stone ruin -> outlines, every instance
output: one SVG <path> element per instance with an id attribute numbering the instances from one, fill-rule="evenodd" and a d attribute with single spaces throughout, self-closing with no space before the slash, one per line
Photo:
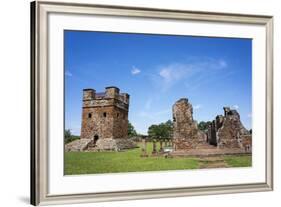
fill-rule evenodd
<path id="1" fill-rule="evenodd" d="M 205 133 L 199 130 L 197 124 L 197 122 L 193 120 L 193 110 L 192 106 L 188 101 L 188 99 L 184 98 L 183 98 L 179 100 L 173 105 L 172 111 L 173 109 L 173 144 L 174 150 L 182 150 L 195 149 L 205 144 L 206 142 L 206 137 Z"/>
<path id="2" fill-rule="evenodd" d="M 202 131 L 198 129 L 197 122 L 193 120 L 193 110 L 191 105 L 186 98 L 182 98 L 176 102 L 173 106 L 173 147 L 176 152 L 180 150 L 185 151 L 197 149 L 215 149 L 218 154 L 220 149 L 225 151 L 228 149 L 232 150 L 236 150 L 236 152 L 251 152 L 252 144 L 252 137 L 249 131 L 245 129 L 245 128 L 241 122 L 239 113 L 235 110 L 232 110 L 228 107 L 224 107 L 224 116 L 218 115 L 212 122 L 208 128 L 207 133 Z"/>
<path id="3" fill-rule="evenodd" d="M 83 89 L 82 123 L 80 139 L 73 142 L 69 143 L 65 146 L 66 151 L 96 151 L 113 150 L 120 151 L 118 150 L 128 149 L 136 147 L 136 145 L 132 140 L 128 139 L 128 121 L 129 99 L 129 94 L 125 93 L 120 93 L 119 88 L 113 86 L 107 87 L 105 92 L 98 93 L 93 89 Z"/>
<path id="4" fill-rule="evenodd" d="M 83 89 L 83 96 L 82 119 L 81 135 L 80 139 L 65 145 L 65 151 L 96 151 L 113 150 L 117 151 L 137 147 L 136 143 L 127 138 L 128 134 L 128 125 L 129 95 L 126 93 L 121 93 L 117 87 L 107 87 L 105 92 L 98 93 L 93 89 Z M 252 134 L 245 128 L 241 122 L 239 113 L 235 110 L 233 110 L 228 107 L 224 107 L 224 115 L 218 115 L 208 127 L 207 133 L 199 130 L 197 123 L 193 118 L 193 109 L 187 98 L 181 98 L 172 106 L 173 116 L 173 132 L 172 143 L 174 152 L 188 151 L 195 155 L 202 153 L 206 153 L 206 149 L 216 154 L 224 154 L 230 152 L 246 153 L 251 153 L 252 149 Z M 145 148 L 145 144 L 143 144 L 142 153 L 144 157 L 147 156 Z M 160 143 L 160 151 L 163 151 L 162 143 Z M 154 150 L 156 153 L 156 143 L 154 143 Z"/>
<path id="5" fill-rule="evenodd" d="M 252 144 L 252 136 L 248 130 L 244 127 L 240 119 L 240 116 L 237 110 L 232 110 L 228 107 L 224 107 L 224 116 L 220 115 L 216 116 L 215 121 L 214 119 L 210 125 L 209 124 L 207 135 L 207 141 L 208 143 L 216 146 L 220 149 L 239 148 L 244 150 L 247 152 L 251 152 Z"/>

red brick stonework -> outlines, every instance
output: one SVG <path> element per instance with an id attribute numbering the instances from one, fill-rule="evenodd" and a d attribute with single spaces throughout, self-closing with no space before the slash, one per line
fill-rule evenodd
<path id="1" fill-rule="evenodd" d="M 84 150 L 116 150 L 135 147 L 134 143 L 127 139 L 128 133 L 128 121 L 129 99 L 129 95 L 126 93 L 120 93 L 119 88 L 112 86 L 106 88 L 105 92 L 100 93 L 96 93 L 95 89 L 84 89 L 83 92 L 82 124 L 81 129 L 81 140 L 87 139 L 90 142 Z"/>
<path id="2" fill-rule="evenodd" d="M 177 101 L 173 106 L 173 147 L 175 152 L 184 151 L 199 155 L 205 153 L 209 154 L 242 153 L 251 153 L 252 149 L 252 136 L 248 130 L 244 127 L 240 119 L 240 115 L 236 110 L 232 110 L 228 107 L 224 107 L 225 115 L 218 115 L 211 123 L 206 133 L 198 129 L 197 122 L 193 118 L 193 109 L 191 103 L 188 102 L 188 99 L 182 98 Z"/>
<path id="3" fill-rule="evenodd" d="M 197 122 L 193 120 L 193 110 L 192 106 L 188 101 L 188 99 L 184 98 L 183 98 L 179 100 L 173 105 L 173 140 L 174 150 L 186 150 L 195 149 L 202 146 L 202 147 L 206 145 L 206 136 L 203 132 L 198 129 Z"/>
<path id="4" fill-rule="evenodd" d="M 128 120 L 129 95 L 125 93 L 120 94 L 118 88 L 114 87 L 107 87 L 105 93 L 96 93 L 94 89 L 83 89 L 83 104 L 82 117 L 81 138 L 94 139 L 119 138 L 127 138 Z"/>

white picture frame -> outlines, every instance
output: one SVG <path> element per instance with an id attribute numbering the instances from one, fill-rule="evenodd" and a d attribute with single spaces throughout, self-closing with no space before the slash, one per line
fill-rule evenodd
<path id="1" fill-rule="evenodd" d="M 70 203 L 92 202 L 137 199 L 214 194 L 261 191 L 273 190 L 273 31 L 273 17 L 268 16 L 216 13 L 196 11 L 172 10 L 164 10 L 152 8 L 140 8 L 112 6 L 51 2 L 37 1 L 31 3 L 31 59 L 31 75 L 32 79 L 31 86 L 31 122 L 32 127 L 31 140 L 31 205 Z M 70 29 L 112 31 L 123 31 L 166 34 L 186 34 L 178 30 L 176 24 L 195 24 L 192 35 L 226 36 L 226 33 L 219 35 L 220 28 L 237 27 L 237 30 L 228 32 L 227 36 L 240 36 L 256 37 L 257 41 L 253 49 L 256 59 L 262 61 L 260 65 L 254 63 L 254 67 L 260 67 L 253 77 L 260 81 L 253 85 L 253 90 L 264 91 L 263 98 L 256 96 L 261 102 L 254 111 L 264 110 L 263 116 L 259 117 L 256 122 L 261 121 L 261 133 L 256 134 L 265 147 L 260 156 L 262 170 L 262 174 L 256 177 L 252 174 L 252 180 L 237 181 L 233 180 L 232 184 L 215 182 L 204 185 L 198 179 L 205 173 L 191 172 L 197 177 L 191 185 L 177 183 L 164 185 L 156 180 L 160 173 L 139 173 L 114 175 L 108 174 L 104 179 L 117 178 L 127 180 L 128 184 L 121 188 L 118 183 L 107 188 L 89 188 L 81 189 L 92 179 L 94 183 L 103 179 L 100 175 L 96 180 L 94 176 L 80 176 L 73 178 L 63 178 L 62 163 L 56 161 L 59 154 L 63 153 L 63 147 L 60 147 L 60 141 L 55 142 L 63 131 L 63 121 L 60 117 L 56 118 L 51 114 L 63 114 L 63 98 L 56 102 L 52 100 L 58 100 L 56 96 L 63 96 L 63 90 L 55 90 L 59 93 L 54 93 L 54 89 L 60 88 L 60 84 L 63 84 L 63 68 L 59 66 L 63 63 L 63 54 L 60 49 L 51 49 L 50 44 L 58 45 L 63 49 L 63 43 L 61 33 L 62 29 Z M 147 26 L 139 27 L 138 31 L 131 27 L 127 19 L 140 22 L 144 19 Z M 141 176 L 150 183 L 143 182 L 130 187 L 130 181 L 134 180 L 135 176 Z M 155 21 L 161 21 L 162 27 L 154 31 L 146 23 L 151 20 L 151 24 Z M 119 21 L 119 28 L 105 24 L 103 18 Z M 100 24 L 89 26 L 87 18 L 100 18 Z M 164 32 L 167 25 L 175 28 L 175 32 Z M 187 176 L 184 170 L 173 175 L 180 177 Z M 53 68 L 60 68 L 59 72 L 54 76 Z M 238 29 L 239 25 L 243 27 L 248 27 L 243 34 L 243 29 Z M 170 175 L 160 172 L 164 179 Z M 203 33 L 209 25 L 213 29 L 207 29 L 209 33 Z M 211 171 L 215 173 L 223 173 L 222 168 L 220 172 Z M 70 186 L 75 187 L 75 192 Z M 220 24 L 216 30 L 216 24 Z M 252 119 L 255 123 L 255 115 Z M 57 58 L 54 62 L 53 56 Z M 153 177 L 156 181 L 152 182 Z M 255 173 L 250 171 L 247 173 Z"/>

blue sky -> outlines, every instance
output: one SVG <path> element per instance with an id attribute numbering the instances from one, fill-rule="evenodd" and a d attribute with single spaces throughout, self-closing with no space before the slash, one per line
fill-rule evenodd
<path id="1" fill-rule="evenodd" d="M 219 114 L 223 114 L 223 106 L 229 106 L 237 109 L 246 128 L 251 129 L 252 95 L 252 43 L 251 39 L 220 38 L 162 35 L 136 34 L 96 32 L 70 31 L 65 31 L 65 128 L 71 130 L 73 134 L 80 134 L 82 107 L 82 88 L 92 88 L 99 92 L 103 92 L 105 87 L 113 85 L 119 87 L 121 91 L 130 94 L 129 120 L 134 126 L 138 133 L 146 134 L 148 126 L 172 119 L 172 105 L 179 99 L 186 96 L 193 105 L 194 118 L 197 122 L 212 120 Z"/>

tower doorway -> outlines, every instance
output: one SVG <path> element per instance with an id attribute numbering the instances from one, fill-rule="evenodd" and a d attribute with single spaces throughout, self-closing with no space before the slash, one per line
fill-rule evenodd
<path id="1" fill-rule="evenodd" d="M 99 137 L 100 136 L 96 135 L 94 137 L 94 145 L 96 145 L 97 140 L 98 142 Z"/>

